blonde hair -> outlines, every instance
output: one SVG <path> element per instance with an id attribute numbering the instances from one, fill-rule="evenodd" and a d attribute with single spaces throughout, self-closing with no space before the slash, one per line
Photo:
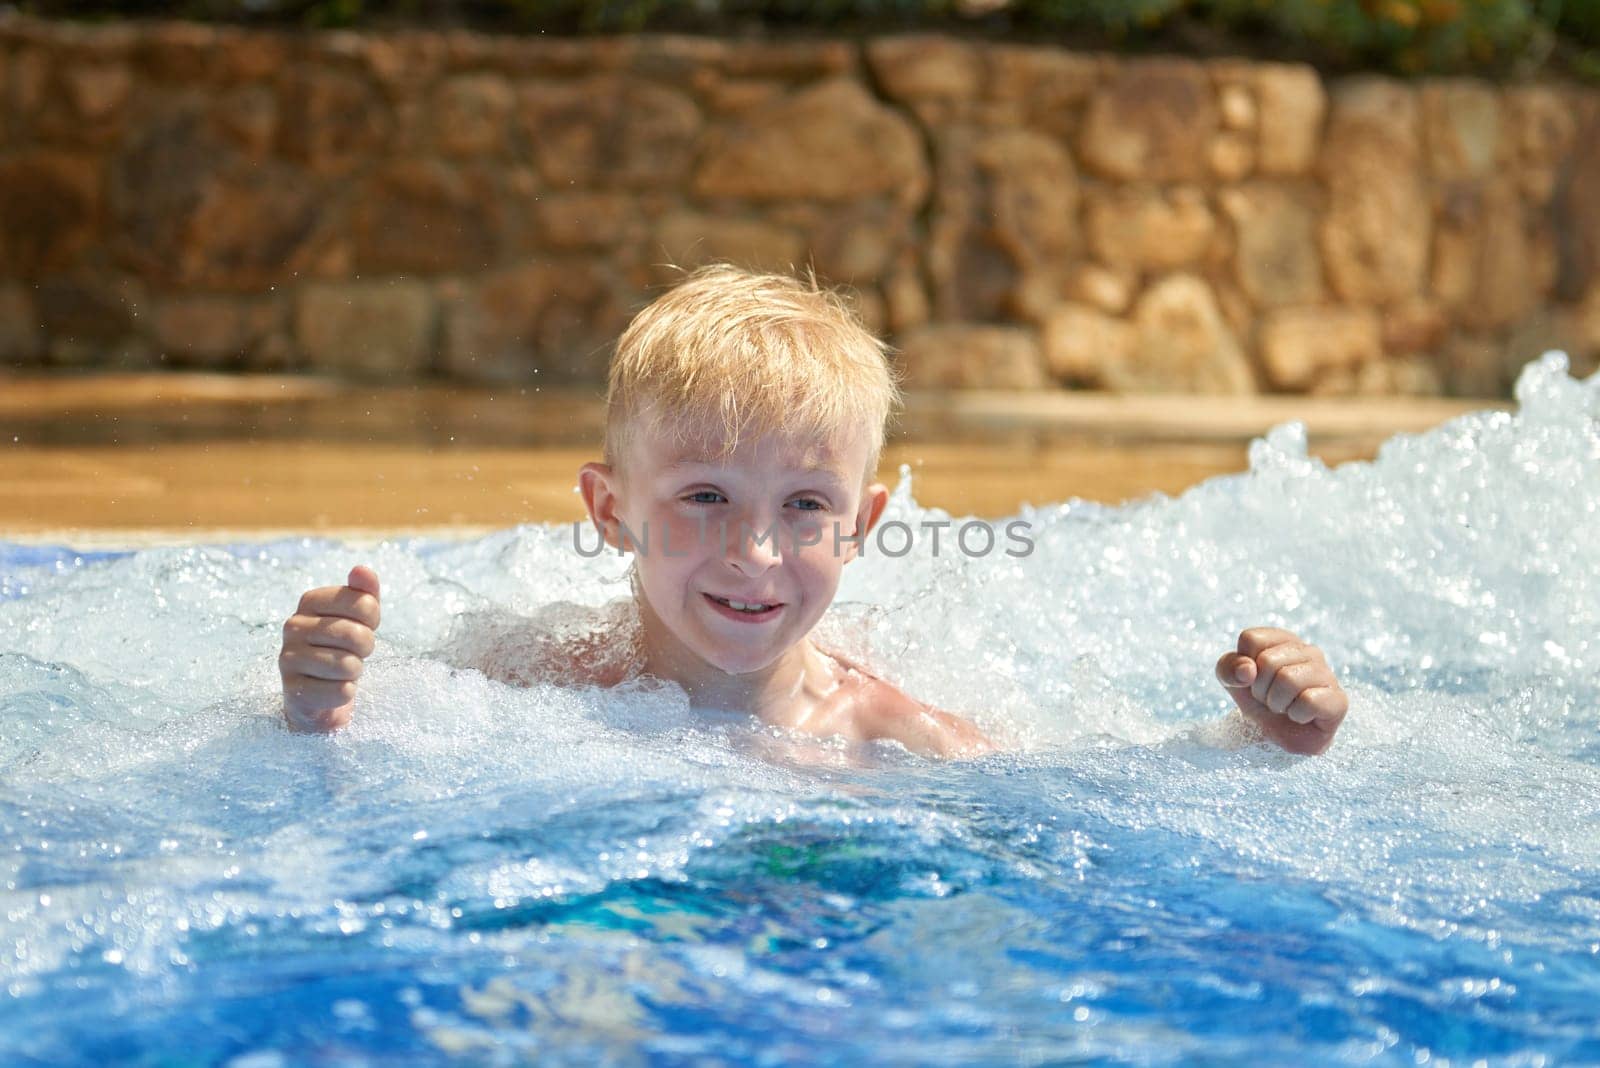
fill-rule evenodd
<path id="1" fill-rule="evenodd" d="M 699 268 L 636 315 L 620 338 L 609 369 L 605 460 L 615 467 L 635 432 L 670 433 L 680 442 L 699 441 L 700 433 L 721 430 L 724 460 L 743 435 L 761 436 L 776 431 L 828 439 L 841 432 L 865 432 L 870 447 L 866 475 L 873 474 L 899 390 L 887 358 L 888 346 L 865 327 L 839 294 L 819 286 L 813 274 L 801 280 L 787 275 L 753 273 L 724 263 Z"/>

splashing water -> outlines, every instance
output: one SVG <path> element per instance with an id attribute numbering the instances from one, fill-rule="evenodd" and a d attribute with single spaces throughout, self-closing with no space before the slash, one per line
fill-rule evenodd
<path id="1" fill-rule="evenodd" d="M 1578 383 L 1552 353 L 1521 375 L 1517 414 L 1483 412 L 1386 444 L 1375 462 L 1326 469 L 1293 423 L 1254 443 L 1249 472 L 1115 509 L 1078 501 L 1024 510 L 1034 547 L 1026 556 L 916 550 L 851 565 L 826 629 L 919 697 L 969 714 L 1014 742 L 1012 752 L 961 764 L 791 741 L 736 717 L 705 719 L 669 684 L 604 691 L 506 685 L 447 662 L 469 618 L 480 653 L 513 656 L 529 615 L 563 627 L 626 592 L 624 560 L 576 555 L 569 528 L 525 527 L 466 543 L 390 542 L 367 554 L 319 540 L 94 555 L 0 544 L 0 990 L 0 1064 L 238 1064 L 948 1063 L 1053 1061 L 1535 1064 L 1600 1060 L 1600 375 Z M 1312 759 L 1209 742 L 1227 701 L 1210 672 L 1241 627 L 1283 624 L 1322 646 L 1352 695 L 1352 717 L 1328 756 Z M 351 728 L 329 738 L 291 735 L 277 721 L 279 627 L 302 589 L 336 582 L 363 559 L 384 576 L 385 619 Z M 888 516 L 911 524 L 949 517 L 916 505 L 904 476 Z"/>

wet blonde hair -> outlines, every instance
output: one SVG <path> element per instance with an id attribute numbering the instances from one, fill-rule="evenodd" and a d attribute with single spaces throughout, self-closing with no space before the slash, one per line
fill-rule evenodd
<path id="1" fill-rule="evenodd" d="M 609 370 L 605 460 L 615 468 L 636 432 L 665 433 L 685 445 L 720 430 L 725 460 L 744 435 L 760 436 L 776 431 L 827 440 L 843 433 L 865 432 L 870 450 L 865 476 L 874 474 L 892 410 L 901 398 L 884 342 L 869 332 L 839 294 L 818 285 L 813 274 L 803 278 L 750 272 L 725 263 L 699 268 L 636 315 L 620 339 Z"/>

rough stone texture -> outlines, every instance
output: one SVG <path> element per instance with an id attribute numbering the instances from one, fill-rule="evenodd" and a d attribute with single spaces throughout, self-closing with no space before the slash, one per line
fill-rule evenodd
<path id="1" fill-rule="evenodd" d="M 90 62 L 71 66 L 65 73 L 65 89 L 79 120 L 91 124 L 106 123 L 115 119 L 129 97 L 133 83 L 132 73 L 125 63 L 113 61 L 109 62 Z"/>
<path id="2" fill-rule="evenodd" d="M 571 83 L 539 82 L 523 85 L 518 94 L 518 119 L 545 181 L 558 190 L 584 185 L 642 188 L 677 186 L 688 172 L 703 120 L 690 97 L 672 88 L 608 75 Z"/>
<path id="3" fill-rule="evenodd" d="M 508 269 L 490 275 L 451 302 L 445 313 L 445 370 L 475 382 L 508 382 L 592 380 L 603 374 L 609 347 L 626 322 L 626 312 L 599 271 L 591 267 L 546 261 Z"/>
<path id="4" fill-rule="evenodd" d="M 988 98 L 1002 113 L 1009 112 L 1023 125 L 1065 141 L 1075 136 L 1083 109 L 1105 72 L 1106 66 L 1095 57 L 1059 51 L 1054 48 L 997 44 L 986 49 Z"/>
<path id="5" fill-rule="evenodd" d="M 1445 347 L 1443 358 L 1443 374 L 1444 390 L 1448 395 L 1481 397 L 1506 395 L 1517 369 L 1528 358 L 1527 354 L 1513 354 L 1489 336 L 1461 334 L 1452 337 Z"/>
<path id="6" fill-rule="evenodd" d="M 1339 296 L 1347 302 L 1393 303 L 1420 293 L 1426 271 L 1431 233 L 1429 204 L 1421 173 L 1419 120 L 1414 91 L 1387 79 L 1364 77 L 1347 82 L 1334 97 L 1329 133 L 1322 147 L 1321 166 L 1328 190 L 1328 209 L 1322 220 L 1321 239 L 1329 279 Z"/>
<path id="7" fill-rule="evenodd" d="M 170 364 L 222 369 L 235 369 L 248 365 L 252 352 L 271 334 L 282 326 L 282 312 L 277 302 L 258 299 L 205 295 L 179 297 L 157 303 L 152 318 L 152 339 L 157 352 Z"/>
<path id="8" fill-rule="evenodd" d="M 983 60 L 977 48 L 949 37 L 933 35 L 916 35 L 877 40 L 868 44 L 866 52 L 871 69 L 884 93 L 891 99 L 908 106 L 925 125 L 946 122 L 962 116 L 981 94 L 984 77 Z"/>
<path id="9" fill-rule="evenodd" d="M 238 157 L 208 124 L 203 114 L 188 109 L 171 112 L 144 129 L 112 169 L 110 181 L 118 238 L 114 248 L 121 261 L 137 275 L 163 283 L 237 289 L 259 289 L 290 278 L 310 264 L 315 236 L 324 202 L 312 177 L 284 162 L 258 166 Z"/>
<path id="10" fill-rule="evenodd" d="M 370 84 L 352 74 L 303 68 L 290 75 L 282 92 L 283 120 L 279 127 L 282 148 L 287 156 L 301 162 L 313 172 L 335 176 L 348 174 L 374 155 L 380 155 L 390 135 L 391 117 L 383 99 Z"/>
<path id="11" fill-rule="evenodd" d="M 637 243 L 644 238 L 644 224 L 637 198 L 618 192 L 576 192 L 552 194 L 541 197 L 533 207 L 539 242 L 547 248 L 563 251 L 614 248 Z"/>
<path id="12" fill-rule="evenodd" d="M 1054 273 L 1070 256 L 1080 241 L 1076 223 L 1077 181 L 1070 157 L 1054 140 L 1025 131 L 979 131 L 957 127 L 937 144 L 938 177 L 933 224 L 929 232 L 927 259 L 936 316 L 944 320 L 966 319 L 991 320 L 1022 314 L 1021 295 L 1036 284 L 1055 290 Z"/>
<path id="13" fill-rule="evenodd" d="M 1259 112 L 1252 90 L 1238 83 L 1225 83 L 1218 89 L 1218 104 L 1222 123 L 1228 130 L 1243 131 L 1253 130 L 1258 126 Z"/>
<path id="14" fill-rule="evenodd" d="M 27 289 L 17 284 L 0 284 L 0 361 L 24 365 L 33 363 L 42 353 L 44 337 L 40 322 Z"/>
<path id="15" fill-rule="evenodd" d="M 1536 207 L 1548 204 L 1555 191 L 1563 162 L 1571 155 L 1578 128 L 1578 119 L 1569 103 L 1559 91 L 1544 85 L 1510 88 L 1505 92 L 1504 135 L 1520 190 Z"/>
<path id="16" fill-rule="evenodd" d="M 1085 164 L 1105 177 L 1128 181 L 1179 182 L 1203 179 L 1206 172 L 1206 149 L 1219 123 L 1213 90 L 1204 68 L 1198 62 L 1176 59 L 1140 59 L 1125 61 L 1109 84 L 1097 90 L 1089 105 L 1079 146 Z"/>
<path id="17" fill-rule="evenodd" d="M 1394 306 L 1384 311 L 1382 321 L 1382 344 L 1385 352 L 1392 354 L 1410 354 L 1429 353 L 1439 348 L 1449 334 L 1450 322 L 1443 308 L 1435 301 L 1417 298 Z"/>
<path id="18" fill-rule="evenodd" d="M 1042 344 L 1047 367 L 1054 377 L 1068 384 L 1101 386 L 1122 376 L 1133 359 L 1138 336 L 1134 327 L 1122 319 L 1085 305 L 1068 303 L 1058 306 L 1045 322 L 1042 333 Z"/>
<path id="19" fill-rule="evenodd" d="M 1302 65 L 1260 64 L 1254 72 L 1253 83 L 1259 115 L 1257 129 L 1258 134 L 1257 169 L 1264 175 L 1301 176 L 1310 172 L 1317 158 L 1323 135 L 1323 122 L 1327 107 L 1327 94 L 1315 70 Z"/>
<path id="20" fill-rule="evenodd" d="M 1447 194 L 1437 230 L 1433 254 L 1432 294 L 1451 309 L 1458 321 L 1473 330 L 1486 331 L 1509 326 L 1532 311 L 1539 299 L 1542 279 L 1549 279 L 1550 272 L 1537 267 L 1538 246 L 1530 233 L 1515 191 L 1506 183 L 1494 183 L 1486 187 L 1456 187 Z"/>
<path id="21" fill-rule="evenodd" d="M 826 277 L 840 282 L 854 284 L 872 282 L 880 278 L 900 252 L 911 247 L 914 241 L 912 215 L 905 207 L 882 200 L 875 200 L 833 211 L 812 230 L 811 256 L 816 268 Z"/>
<path id="22" fill-rule="evenodd" d="M 436 141 L 442 154 L 468 158 L 479 156 L 497 157 L 507 152 L 510 129 L 509 119 L 516 102 L 510 83 L 501 76 L 490 74 L 471 74 L 453 78 L 443 86 L 435 100 L 433 121 Z"/>
<path id="23" fill-rule="evenodd" d="M 1307 390 L 1314 386 L 1325 372 L 1345 370 L 1382 359 L 1383 351 L 1380 318 L 1373 310 L 1356 308 L 1307 307 L 1281 309 L 1268 313 L 1262 324 L 1261 352 L 1269 383 L 1276 388 L 1288 391 Z"/>
<path id="24" fill-rule="evenodd" d="M 1066 280 L 1065 295 L 1071 300 L 1075 300 L 1112 315 L 1120 315 L 1128 309 L 1138 286 L 1138 274 L 1130 269 L 1118 269 L 1095 264 L 1084 264 L 1073 270 Z"/>
<path id="25" fill-rule="evenodd" d="M 1175 274 L 1156 282 L 1138 299 L 1133 316 L 1138 336 L 1133 360 L 1124 366 L 1107 368 L 1104 383 L 1108 388 L 1131 392 L 1182 392 L 1238 394 L 1255 390 L 1249 366 L 1240 344 L 1223 319 L 1213 293 L 1203 280 L 1190 274 Z"/>
<path id="26" fill-rule="evenodd" d="M 750 269 L 793 273 L 804 264 L 805 243 L 800 235 L 789 228 L 752 218 L 717 218 L 679 211 L 663 218 L 655 228 L 653 245 L 665 258 L 664 262 L 683 268 L 691 268 L 715 261 L 725 261 Z"/>
<path id="27" fill-rule="evenodd" d="M 898 336 L 925 324 L 931 316 L 931 303 L 913 255 L 906 252 L 890 270 L 882 286 L 885 315 L 885 328 Z"/>
<path id="28" fill-rule="evenodd" d="M 1226 182 L 1236 182 L 1248 176 L 1255 168 L 1256 150 L 1252 140 L 1244 134 L 1228 131 L 1218 135 L 1207 148 L 1207 156 L 1211 172 L 1217 179 Z"/>
<path id="29" fill-rule="evenodd" d="M 353 213 L 352 227 L 356 268 L 364 274 L 379 273 L 419 274 L 484 269 L 496 260 L 501 229 L 499 205 L 503 202 L 493 185 L 481 172 L 467 172 L 444 163 L 396 163 L 366 182 Z"/>
<path id="30" fill-rule="evenodd" d="M 1498 93 L 1487 84 L 1463 80 L 1429 84 L 1421 90 L 1423 126 L 1430 170 L 1435 179 L 1447 181 L 1482 178 L 1493 168 L 1500 154 L 1502 110 Z"/>
<path id="31" fill-rule="evenodd" d="M 248 86 L 223 93 L 214 103 L 210 118 L 210 127 L 244 156 L 254 161 L 264 161 L 269 155 L 278 132 L 278 106 L 276 97 L 268 90 L 259 86 Z"/>
<path id="32" fill-rule="evenodd" d="M 155 313 L 153 328 L 156 345 L 168 354 L 193 354 L 209 366 L 224 366 L 242 358 L 248 337 L 241 308 L 236 300 L 213 297 L 182 297 L 159 305 Z"/>
<path id="33" fill-rule="evenodd" d="M 1323 294 L 1322 274 L 1315 233 L 1315 216 L 1306 196 L 1280 184 L 1256 183 L 1225 191 L 1219 200 L 1235 231 L 1234 269 L 1241 288 L 1253 303 L 1262 308 L 1319 301 Z"/>
<path id="34" fill-rule="evenodd" d="M 367 377 L 416 374 L 426 369 L 435 321 L 434 298 L 425 284 L 407 281 L 312 283 L 301 289 L 295 310 L 295 328 L 299 341 L 314 365 Z"/>
<path id="35" fill-rule="evenodd" d="M 714 131 L 692 186 L 699 196 L 757 200 L 812 199 L 837 201 L 884 195 L 908 206 L 921 204 L 927 188 L 927 171 L 918 135 L 904 118 L 875 101 L 858 83 L 838 78 L 802 90 L 762 109 L 734 127 Z"/>
<path id="36" fill-rule="evenodd" d="M 685 267 L 718 257 L 778 270 L 813 267 L 823 282 L 846 285 L 868 325 L 917 342 L 906 369 L 930 382 L 1095 384 L 1125 390 L 1290 388 L 1352 393 L 1501 390 L 1538 345 L 1567 344 L 1580 368 L 1600 350 L 1600 90 L 1553 84 L 1499 86 L 1472 79 L 1321 78 L 1307 66 L 1242 60 L 1137 58 L 931 34 L 860 40 L 734 40 L 664 35 L 554 40 L 460 32 L 298 33 L 160 23 L 69 24 L 0 15 L 0 314 L 0 362 L 440 372 L 490 381 L 602 380 L 607 347 L 631 314 Z"/>
<path id="37" fill-rule="evenodd" d="M 903 385 L 911 389 L 954 388 L 1034 389 L 1046 384 L 1039 344 L 1032 332 L 1018 327 L 959 324 L 931 324 L 910 331 L 899 340 L 905 375 Z"/>
<path id="38" fill-rule="evenodd" d="M 47 279 L 36 286 L 33 299 L 38 319 L 47 339 L 47 355 L 52 363 L 73 364 L 92 362 L 94 353 L 111 349 L 128 341 L 133 325 L 127 294 L 122 287 L 76 279 Z"/>
<path id="39" fill-rule="evenodd" d="M 0 275 L 33 277 L 38 272 L 70 266 L 93 240 L 100 208 L 97 177 L 92 162 L 84 157 L 52 151 L 36 151 L 0 160 Z"/>
<path id="40" fill-rule="evenodd" d="M 1147 186 L 1131 186 L 1093 194 L 1086 198 L 1086 228 L 1091 249 L 1100 261 L 1111 266 L 1163 271 L 1198 262 L 1215 236 L 1216 222 L 1203 193 L 1196 187 L 1181 187 L 1164 192 Z"/>
<path id="41" fill-rule="evenodd" d="M 1600 115 L 1588 120 L 1577 139 L 1576 149 L 1560 176 L 1554 208 L 1558 231 L 1565 238 L 1561 247 L 1561 267 L 1557 284 L 1558 295 L 1571 301 L 1589 292 L 1594 283 L 1600 282 Z"/>
<path id="42" fill-rule="evenodd" d="M 1600 281 L 1591 287 L 1585 298 L 1577 307 L 1574 318 L 1574 331 L 1582 346 L 1591 352 L 1600 354 Z"/>

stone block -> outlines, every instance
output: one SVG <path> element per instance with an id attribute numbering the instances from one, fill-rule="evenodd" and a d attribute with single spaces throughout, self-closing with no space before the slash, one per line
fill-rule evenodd
<path id="1" fill-rule="evenodd" d="M 678 90 L 612 76 L 598 76 L 582 82 L 538 82 L 522 84 L 517 93 L 517 116 L 543 179 L 555 188 L 586 187 L 677 188 L 692 164 L 703 121 L 691 97 Z"/>
<path id="2" fill-rule="evenodd" d="M 446 308 L 444 369 L 465 379 L 484 382 L 602 382 L 611 345 L 626 324 L 629 309 L 597 268 L 584 263 L 542 262 L 503 269 L 465 285 L 463 293 Z"/>
<path id="3" fill-rule="evenodd" d="M 1321 264 L 1316 238 L 1314 214 L 1304 195 L 1293 187 L 1274 183 L 1258 182 L 1222 192 L 1218 201 L 1234 227 L 1234 273 L 1242 290 L 1256 306 L 1265 307 L 1318 302 L 1323 296 Z"/>
<path id="4" fill-rule="evenodd" d="M 311 283 L 300 289 L 294 315 L 294 333 L 312 368 L 372 378 L 393 375 L 415 375 L 427 370 L 432 350 L 436 315 L 433 296 L 426 285 L 414 280 Z"/>
<path id="5" fill-rule="evenodd" d="M 1106 70 L 1106 62 L 1096 57 L 1063 51 L 1056 48 L 995 43 L 986 47 L 988 99 L 1014 110 L 1028 127 L 1065 141 L 1076 134 L 1083 110 Z"/>
<path id="6" fill-rule="evenodd" d="M 1039 343 L 1032 330 L 1009 326 L 966 324 L 930 324 L 914 329 L 897 339 L 904 375 L 903 384 L 910 389 L 948 388 L 1037 389 L 1046 383 Z"/>
<path id="7" fill-rule="evenodd" d="M 1068 272 L 1064 292 L 1068 298 L 1111 315 L 1120 315 L 1128 309 L 1137 290 L 1139 281 L 1137 272 L 1129 268 L 1117 268 L 1093 263 L 1079 265 Z"/>
<path id="8" fill-rule="evenodd" d="M 725 261 L 748 269 L 793 273 L 805 263 L 805 242 L 795 230 L 759 219 L 716 217 L 681 211 L 666 215 L 657 225 L 651 247 L 673 267 L 692 268 L 712 262 Z"/>
<path id="9" fill-rule="evenodd" d="M 1431 213 L 1423 176 L 1419 119 L 1415 91 L 1398 82 L 1376 77 L 1358 77 L 1341 85 L 1334 98 L 1329 131 L 1321 154 L 1321 168 L 1328 190 L 1328 206 L 1323 218 L 1320 237 L 1327 276 L 1338 295 L 1347 302 L 1384 305 L 1418 295 L 1422 290 L 1431 239 Z"/>
<path id="10" fill-rule="evenodd" d="M 638 244 L 644 237 L 645 225 L 638 198 L 627 194 L 612 192 L 574 192 L 547 194 L 538 198 L 533 207 L 538 244 L 551 250 L 617 249 Z"/>
<path id="11" fill-rule="evenodd" d="M 1118 379 L 1125 367 L 1132 361 L 1138 340 L 1137 331 L 1130 323 L 1089 306 L 1069 303 L 1058 306 L 1045 321 L 1042 333 L 1044 357 L 1051 375 L 1067 384 L 1098 386 Z"/>
<path id="12" fill-rule="evenodd" d="M 908 207 L 921 205 L 929 184 L 920 136 L 902 116 L 873 99 L 859 84 L 842 78 L 814 85 L 780 99 L 732 125 L 711 130 L 702 160 L 694 175 L 693 190 L 698 197 L 758 200 L 813 199 L 827 201 L 848 201 L 882 195 Z"/>
<path id="13" fill-rule="evenodd" d="M 866 52 L 869 65 L 881 89 L 890 99 L 909 104 L 921 100 L 972 101 L 978 98 L 983 88 L 984 66 L 979 49 L 957 38 L 932 34 L 877 38 L 867 43 Z"/>
<path id="14" fill-rule="evenodd" d="M 454 157 L 499 157 L 507 151 L 511 116 L 516 100 L 510 84 L 504 77 L 494 74 L 472 74 L 452 78 L 443 85 L 433 100 L 433 126 L 435 143 L 443 154 Z"/>
<path id="15" fill-rule="evenodd" d="M 48 150 L 30 150 L 0 160 L 0 276 L 33 277 L 41 272 L 69 267 L 97 237 L 101 201 L 99 169 L 89 157 Z"/>
<path id="16" fill-rule="evenodd" d="M 1316 162 L 1324 131 L 1323 124 L 1327 108 L 1327 94 L 1321 79 L 1313 68 L 1304 65 L 1263 63 L 1255 66 L 1252 81 L 1257 109 L 1257 171 L 1265 175 L 1298 176 L 1309 174 Z"/>
<path id="17" fill-rule="evenodd" d="M 283 120 L 279 127 L 281 151 L 317 173 L 332 176 L 347 175 L 381 154 L 393 135 L 393 118 L 388 104 L 366 79 L 342 71 L 307 68 L 291 71 L 281 92 Z"/>
<path id="18" fill-rule="evenodd" d="M 1113 78 L 1092 95 L 1079 140 L 1079 153 L 1086 166 L 1100 175 L 1119 180 L 1163 183 L 1198 181 L 1207 177 L 1206 148 L 1218 128 L 1217 106 L 1210 80 L 1202 64 L 1187 59 L 1156 58 L 1129 60 L 1121 64 Z"/>
<path id="19" fill-rule="evenodd" d="M 1308 391 L 1326 374 L 1351 370 L 1363 364 L 1380 361 L 1383 357 L 1381 322 L 1377 312 L 1369 308 L 1335 307 L 1278 308 L 1265 316 L 1261 329 L 1260 351 L 1269 382 L 1274 388 L 1287 391 Z"/>
<path id="20" fill-rule="evenodd" d="M 1142 185 L 1107 188 L 1087 196 L 1086 223 L 1089 245 L 1098 260 L 1111 266 L 1163 271 L 1195 263 L 1201 259 L 1216 235 L 1216 221 L 1201 190 L 1195 187 L 1180 187 L 1165 191 Z"/>
<path id="21" fill-rule="evenodd" d="M 1556 292 L 1563 299 L 1574 300 L 1584 295 L 1600 278 L 1600 114 L 1584 123 L 1577 138 L 1574 152 L 1563 167 L 1559 187 L 1551 208 L 1553 224 L 1564 237 L 1562 265 Z"/>
<path id="22" fill-rule="evenodd" d="M 481 270 L 495 263 L 500 247 L 502 201 L 492 180 L 483 173 L 432 161 L 394 163 L 374 175 L 364 186 L 350 219 L 356 267 L 364 273 L 397 273 L 418 274 Z"/>
<path id="23" fill-rule="evenodd" d="M 41 356 L 43 349 L 43 337 L 39 318 L 28 288 L 18 284 L 0 283 L 0 363 L 22 365 L 34 362 Z"/>
<path id="24" fill-rule="evenodd" d="M 1425 84 L 1420 91 L 1422 125 L 1430 173 L 1435 181 L 1456 181 L 1481 178 L 1489 175 L 1501 158 L 1502 110 L 1498 93 L 1490 84 L 1472 79 L 1438 79 Z"/>
<path id="25" fill-rule="evenodd" d="M 937 182 L 933 216 L 926 243 L 928 270 L 936 314 L 942 320 L 991 320 L 1024 313 L 1022 295 L 1031 289 L 1057 287 L 1055 276 L 1072 257 L 1081 241 L 1077 221 L 1078 183 L 1071 159 L 1056 140 L 1027 130 L 980 131 L 958 129 L 946 131 L 937 142 Z"/>
<path id="26" fill-rule="evenodd" d="M 1433 295 L 1453 310 L 1456 319 L 1469 329 L 1487 333 L 1511 325 L 1532 311 L 1542 297 L 1540 281 L 1550 273 L 1539 268 L 1540 247 L 1529 227 L 1518 194 L 1510 182 L 1500 181 L 1483 186 L 1459 186 L 1445 190 L 1435 234 L 1430 288 Z M 1553 248 L 1543 254 L 1553 256 Z"/>
<path id="27" fill-rule="evenodd" d="M 1219 309 L 1215 295 L 1204 280 L 1186 272 L 1163 277 L 1145 290 L 1134 307 L 1133 321 L 1138 333 L 1133 357 L 1126 365 L 1106 367 L 1104 385 L 1122 392 L 1187 392 L 1217 394 L 1246 394 L 1254 391 L 1254 382 L 1245 354 Z"/>

